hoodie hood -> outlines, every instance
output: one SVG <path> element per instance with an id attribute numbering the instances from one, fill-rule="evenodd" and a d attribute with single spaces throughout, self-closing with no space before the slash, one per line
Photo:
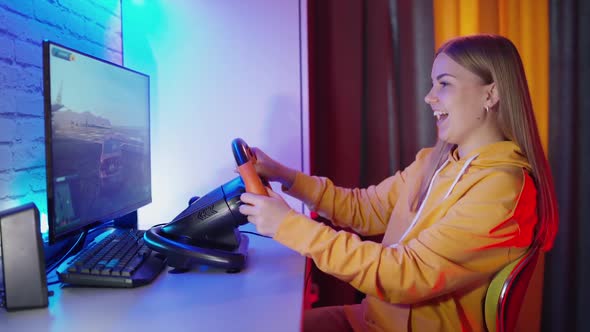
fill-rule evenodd
<path id="1" fill-rule="evenodd" d="M 447 189 L 443 199 L 447 199 L 469 167 L 487 168 L 509 166 L 525 169 L 530 173 L 531 167 L 526 158 L 517 145 L 511 141 L 501 141 L 483 146 L 472 151 L 464 157 L 459 159 L 458 150 L 456 148 L 450 152 L 449 158 L 437 169 L 430 182 L 424 199 L 413 219 L 412 222 L 400 239 L 400 241 L 405 238 L 412 229 L 420 217 L 430 195 L 434 182 L 438 175 L 447 165 L 454 166 L 453 168 L 461 167 L 456 174 L 452 183 Z"/>
<path id="2" fill-rule="evenodd" d="M 459 159 L 458 149 L 455 149 L 450 152 L 449 162 L 454 163 L 463 163 L 468 160 L 472 160 L 470 162 L 471 166 L 488 168 L 486 167 L 516 166 L 525 169 L 530 173 L 532 169 L 530 164 L 518 145 L 511 141 L 502 141 L 483 146 L 472 151 L 467 155 Z"/>

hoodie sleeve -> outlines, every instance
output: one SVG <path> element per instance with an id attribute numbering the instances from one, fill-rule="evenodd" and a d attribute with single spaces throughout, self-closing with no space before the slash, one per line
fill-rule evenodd
<path id="1" fill-rule="evenodd" d="M 350 284 L 364 293 L 378 297 L 391 303 L 412 304 L 451 292 L 472 283 L 484 281 L 510 261 L 525 251 L 532 240 L 532 230 L 536 221 L 536 191 L 529 177 L 512 173 L 496 172 L 475 184 L 448 212 L 444 217 L 405 244 L 389 247 L 385 247 L 378 243 L 360 240 L 359 236 L 343 231 L 336 231 L 293 212 L 287 216 L 275 236 L 276 240 L 306 256 L 311 257 L 320 269 Z"/>
<path id="2" fill-rule="evenodd" d="M 397 201 L 400 192 L 405 185 L 407 180 L 417 178 L 416 173 L 423 163 L 430 149 L 423 149 L 417 154 L 416 161 L 405 169 L 386 179 L 380 183 L 363 189 L 351 189 L 335 186 L 331 180 L 323 177 L 309 176 L 302 173 L 297 173 L 293 186 L 286 193 L 304 202 L 309 209 L 316 212 L 321 216 L 328 219 L 337 226 L 348 227 L 363 235 L 375 235 L 384 233 L 392 211 Z"/>

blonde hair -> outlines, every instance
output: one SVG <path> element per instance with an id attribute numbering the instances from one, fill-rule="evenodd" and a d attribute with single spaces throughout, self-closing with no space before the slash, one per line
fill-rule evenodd
<path id="1" fill-rule="evenodd" d="M 552 248 L 558 225 L 558 217 L 553 180 L 548 162 L 545 156 L 540 139 L 522 61 L 516 48 L 510 40 L 502 36 L 483 34 L 456 38 L 448 41 L 439 48 L 436 54 L 444 53 L 457 63 L 481 78 L 486 85 L 495 82 L 500 97 L 497 108 L 501 129 L 505 137 L 518 145 L 531 164 L 532 171 L 531 175 L 537 188 L 537 210 L 539 218 L 536 229 L 534 242 L 538 244 L 546 251 Z M 439 140 L 430 156 L 429 162 L 423 170 L 422 180 L 414 196 L 412 207 L 415 210 L 421 205 L 425 197 L 428 186 L 435 172 L 447 158 L 448 153 L 456 146 Z"/>

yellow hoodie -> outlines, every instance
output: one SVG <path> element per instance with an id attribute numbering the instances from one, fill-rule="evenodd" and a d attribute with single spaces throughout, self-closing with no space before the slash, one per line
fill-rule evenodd
<path id="1" fill-rule="evenodd" d="M 456 151 L 452 152 L 433 178 L 426 198 L 417 213 L 410 211 L 411 195 L 419 184 L 418 177 L 431 149 L 421 150 L 412 164 L 404 170 L 376 185 L 363 189 L 348 189 L 337 187 L 328 179 L 298 173 L 293 185 L 286 193 L 301 200 L 311 209 L 339 226 L 350 227 L 362 235 L 385 234 L 382 243 L 363 241 L 353 233 L 336 230 L 291 211 L 273 237 L 279 242 L 314 260 L 318 268 L 347 282 L 367 295 L 361 305 L 345 306 L 345 312 L 355 331 L 485 331 L 483 311 L 483 302 L 486 290 L 494 273 L 523 254 L 531 243 L 536 222 L 536 189 L 529 175 L 530 167 L 526 158 L 513 142 L 505 141 L 484 146 L 459 159 Z"/>

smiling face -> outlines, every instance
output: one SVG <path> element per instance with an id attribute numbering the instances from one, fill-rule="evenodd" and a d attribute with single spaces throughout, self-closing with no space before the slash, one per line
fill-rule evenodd
<path id="1" fill-rule="evenodd" d="M 481 78 L 457 63 L 444 53 L 440 53 L 434 60 L 431 76 L 433 86 L 424 99 L 430 105 L 434 115 L 437 119 L 438 138 L 443 141 L 458 145 L 460 156 L 476 148 L 485 144 L 504 139 L 497 125 L 497 117 L 493 108 L 497 101 L 497 94 L 495 90 L 495 83 L 485 84 Z"/>

